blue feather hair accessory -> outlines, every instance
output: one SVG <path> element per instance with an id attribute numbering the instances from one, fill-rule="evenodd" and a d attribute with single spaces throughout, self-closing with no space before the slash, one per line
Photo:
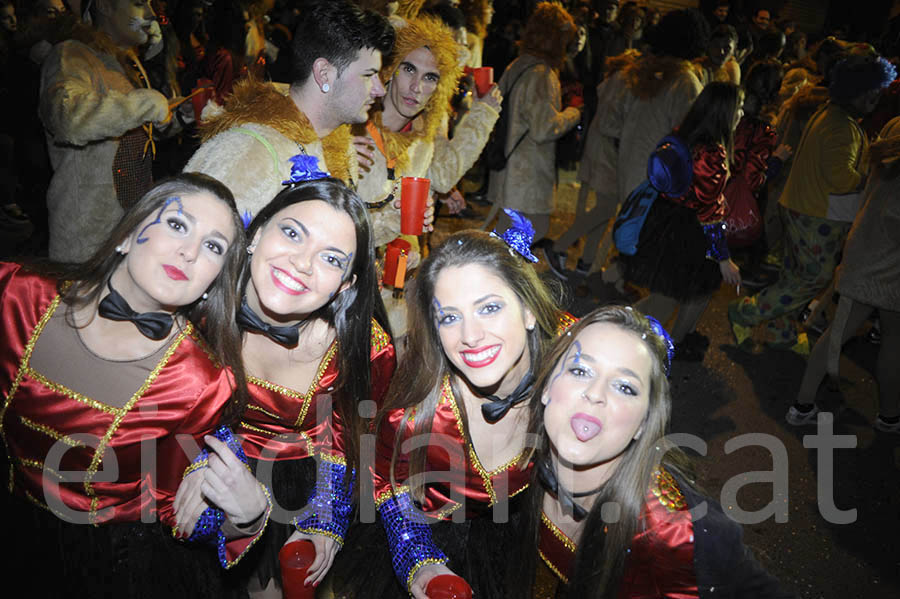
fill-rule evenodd
<path id="1" fill-rule="evenodd" d="M 510 218 L 513 224 L 508 228 L 502 234 L 498 234 L 496 230 L 492 231 L 491 235 L 502 240 L 513 250 L 532 263 L 538 262 L 538 258 L 531 252 L 531 246 L 535 232 L 533 225 L 526 217 L 516 210 L 504 208 L 504 211 Z"/>
<path id="2" fill-rule="evenodd" d="M 669 334 L 660 322 L 652 316 L 645 315 L 654 333 L 662 339 L 665 345 L 666 349 L 667 358 L 665 366 L 665 372 L 667 377 L 669 376 L 672 362 L 675 350 L 674 342 Z"/>
<path id="3" fill-rule="evenodd" d="M 302 182 L 330 177 L 328 172 L 319 170 L 318 157 L 305 154 L 298 154 L 289 158 L 292 164 L 291 169 L 290 178 L 282 182 L 283 185 L 290 185 Z"/>

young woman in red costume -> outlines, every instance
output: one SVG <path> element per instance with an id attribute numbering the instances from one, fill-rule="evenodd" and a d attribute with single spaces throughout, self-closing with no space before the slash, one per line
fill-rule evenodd
<path id="1" fill-rule="evenodd" d="M 261 541 L 239 568 L 252 597 L 280 595 L 281 585 L 278 552 L 285 543 L 301 539 L 312 540 L 317 554 L 306 583 L 315 586 L 324 578 L 341 546 L 354 509 L 354 483 L 359 461 L 359 438 L 365 428 L 362 416 L 374 417 L 397 363 L 378 289 L 367 211 L 360 197 L 340 181 L 320 172 L 315 157 L 297 155 L 289 185 L 258 213 L 248 229 L 249 245 L 240 269 L 237 322 L 243 332 L 243 358 L 251 399 L 235 430 L 257 479 L 272 490 L 274 511 Z M 193 521 L 204 505 L 192 473 L 185 479 L 185 522 Z"/>
<path id="2" fill-rule="evenodd" d="M 709 340 L 694 330 L 712 294 L 724 282 L 736 286 L 740 284 L 740 271 L 731 259 L 725 236 L 724 220 L 726 205 L 723 193 L 729 176 L 729 161 L 732 153 L 734 130 L 742 114 L 743 92 L 731 83 L 712 82 L 706 86 L 674 134 L 683 143 L 670 145 L 687 147 L 689 154 L 677 162 L 681 170 L 692 169 L 692 175 L 683 172 L 681 179 L 691 181 L 686 190 L 669 195 L 662 193 L 650 209 L 641 232 L 636 255 L 622 256 L 626 271 L 626 279 L 639 286 L 649 288 L 650 294 L 635 305 L 665 323 L 677 307 L 678 314 L 672 327 L 677 359 L 701 361 Z"/>
<path id="3" fill-rule="evenodd" d="M 0 326 L 4 342 L 0 348 L 0 385 L 3 395 L 1 427 L 12 495 L 5 497 L 8 533 L 17 546 L 4 561 L 34 596 L 86 596 L 171 597 L 228 596 L 215 555 L 208 547 L 177 543 L 172 539 L 173 501 L 183 472 L 208 433 L 242 410 L 240 386 L 222 365 L 239 364 L 239 337 L 229 315 L 233 314 L 232 286 L 245 245 L 242 225 L 229 189 L 205 175 L 182 174 L 156 186 L 127 211 L 105 242 L 89 260 L 79 265 L 29 266 L 7 263 L 0 265 Z M 224 564 L 232 565 L 253 539 L 228 540 L 215 536 Z M 259 488 L 247 519 L 231 518 L 231 539 L 242 534 L 235 526 L 248 525 L 266 510 L 266 497 Z M 234 456 L 217 444 L 228 463 Z M 196 328 L 201 324 L 207 333 L 205 341 Z"/>
<path id="4" fill-rule="evenodd" d="M 560 323 L 572 320 L 560 312 L 528 260 L 537 261 L 528 249 L 534 232 L 529 223 L 511 211 L 518 224 L 501 238 L 487 233 L 468 231 L 452 235 L 423 262 L 408 292 L 409 348 L 395 375 L 385 408 L 378 417 L 374 478 L 375 505 L 382 524 L 362 528 L 336 570 L 336 597 L 426 597 L 425 589 L 435 575 L 453 573 L 465 578 L 479 598 L 508 597 L 496 573 L 507 567 L 503 548 L 510 542 L 517 514 L 516 496 L 527 487 L 532 472 L 527 456 L 527 402 L 545 344 L 555 335 Z M 371 564 L 363 573 L 352 571 L 363 558 Z"/>
<path id="5" fill-rule="evenodd" d="M 581 319 L 549 352 L 531 403 L 532 421 L 542 430 L 535 461 L 540 484 L 533 485 L 526 496 L 520 544 L 527 548 L 509 588 L 509 597 L 576 597 L 580 599 L 656 597 L 725 597 L 770 598 L 789 597 L 752 557 L 741 541 L 741 527 L 725 515 L 720 506 L 694 489 L 686 475 L 687 457 L 664 440 L 671 407 L 667 375 L 674 346 L 660 323 L 627 307 L 601 307 Z"/>

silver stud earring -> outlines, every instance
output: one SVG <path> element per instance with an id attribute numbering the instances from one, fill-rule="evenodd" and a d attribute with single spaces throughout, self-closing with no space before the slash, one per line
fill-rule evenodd
<path id="1" fill-rule="evenodd" d="M 248 255 L 252 255 L 253 254 L 253 250 L 252 249 L 248 247 L 246 250 Z"/>
<path id="2" fill-rule="evenodd" d="M 201 297 L 202 300 L 207 300 L 209 296 L 208 292 L 204 292 Z"/>
<path id="3" fill-rule="evenodd" d="M 116 246 L 115 250 L 117 254 L 125 256 L 125 251 L 123 247 L 120 245 L 118 246 Z"/>
<path id="4" fill-rule="evenodd" d="M 321 88 L 321 89 L 323 93 L 326 93 L 330 91 L 330 85 L 326 82 L 325 84 L 324 82 Z"/>

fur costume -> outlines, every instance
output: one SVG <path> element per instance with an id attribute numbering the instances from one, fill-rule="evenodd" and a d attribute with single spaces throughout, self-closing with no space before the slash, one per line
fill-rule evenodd
<path id="1" fill-rule="evenodd" d="M 53 260 L 73 262 L 86 260 L 106 237 L 123 213 L 122 207 L 139 199 L 152 186 L 151 163 L 153 154 L 142 152 L 149 135 L 141 126 L 150 123 L 163 123 L 169 116 L 167 98 L 141 82 L 139 60 L 115 46 L 107 36 L 93 29 L 77 25 L 60 36 L 71 38 L 54 46 L 42 64 L 39 111 L 45 129 L 49 156 L 54 171 L 47 193 L 50 235 L 49 256 Z"/>
<path id="2" fill-rule="evenodd" d="M 370 112 L 370 120 L 381 134 L 387 156 L 376 150 L 374 164 L 360 175 L 358 191 L 364 202 L 376 205 L 391 193 L 398 193 L 399 181 L 404 176 L 428 177 L 431 181 L 431 190 L 441 193 L 448 193 L 478 157 L 499 115 L 497 111 L 483 102 L 475 102 L 472 108 L 455 127 L 453 140 L 446 138 L 450 109 L 450 99 L 455 91 L 462 68 L 459 60 L 461 48 L 452 37 L 451 31 L 436 18 L 422 17 L 410 21 L 398 30 L 392 60 L 382 68 L 381 76 L 388 86 L 405 56 L 426 45 L 435 58 L 440 76 L 436 89 L 422 111 L 411 122 L 407 131 L 393 132 L 382 126 L 383 107 Z M 373 238 L 376 246 L 384 245 L 399 236 L 399 210 L 389 203 L 370 212 L 373 222 Z M 393 180 L 388 179 L 387 164 L 388 159 L 395 159 Z M 359 135 L 368 136 L 374 148 L 375 142 L 361 125 L 355 132 Z"/>
<path id="3" fill-rule="evenodd" d="M 298 108 L 292 99 L 273 85 L 249 79 L 237 83 L 225 106 L 225 111 L 209 119 L 201 128 L 202 144 L 185 166 L 185 172 L 200 172 L 217 178 L 231 189 L 241 213 L 255 214 L 281 190 L 283 181 L 288 179 L 291 171 L 290 157 L 303 153 L 315 156 L 319 159 L 321 168 L 351 186 L 356 182 L 358 171 L 355 154 L 352 148 L 349 125 L 342 125 L 320 140 L 307 117 Z"/>
<path id="4" fill-rule="evenodd" d="M 631 191 L 645 180 L 649 156 L 660 140 L 678 126 L 703 88 L 695 64 L 679 58 L 646 54 L 621 69 L 630 98 L 621 133 L 618 158 L 618 200 L 623 201 Z"/>

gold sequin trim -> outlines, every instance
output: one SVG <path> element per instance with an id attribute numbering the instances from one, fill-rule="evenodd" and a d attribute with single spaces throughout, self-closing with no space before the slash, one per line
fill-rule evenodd
<path id="1" fill-rule="evenodd" d="M 330 346 L 320 363 L 316 373 L 308 389 L 305 394 L 254 376 L 248 376 L 248 381 L 262 388 L 282 395 L 290 398 L 302 400 L 302 405 L 299 416 L 293 424 L 293 429 L 298 429 L 306 419 L 310 404 L 318 388 L 321 379 L 336 354 L 338 345 L 336 339 Z"/>
<path id="2" fill-rule="evenodd" d="M 375 499 L 375 503 L 376 509 L 380 508 L 382 504 L 388 500 L 396 495 L 400 495 L 405 493 L 409 493 L 410 489 L 409 485 L 405 485 L 397 487 L 396 491 L 389 489 L 386 490 L 377 495 Z"/>
<path id="3" fill-rule="evenodd" d="M 29 370 L 28 365 L 35 345 L 38 338 L 49 320 L 57 308 L 60 302 L 60 297 L 58 294 L 51 302 L 49 306 L 42 316 L 25 346 L 18 370 L 7 395 L 2 410 L 0 410 L 0 432 L 3 436 L 5 442 L 5 432 L 3 429 L 3 424 L 8 407 L 17 391 L 27 370 Z"/>
<path id="4" fill-rule="evenodd" d="M 652 493 L 657 497 L 660 502 L 669 512 L 673 512 L 687 509 L 687 505 L 684 497 L 680 490 L 676 481 L 667 471 L 661 469 L 655 472 L 655 483 L 651 489 Z"/>
<path id="5" fill-rule="evenodd" d="M 46 473 L 51 474 L 59 480 L 65 483 L 65 480 L 61 474 L 55 470 L 50 468 L 45 468 L 45 464 L 41 461 L 32 459 L 17 458 L 15 462 L 26 468 L 30 468 L 40 470 Z"/>
<path id="6" fill-rule="evenodd" d="M 568 578 L 562 574 L 562 572 L 547 558 L 543 552 L 539 550 L 539 554 L 542 560 L 545 564 L 564 584 L 568 584 Z"/>
<path id="7" fill-rule="evenodd" d="M 318 454 L 322 460 L 329 463 L 341 465 L 346 467 L 347 463 L 345 457 L 343 456 L 321 452 Z"/>
<path id="8" fill-rule="evenodd" d="M 576 545 L 558 526 L 549 519 L 542 510 L 541 517 L 542 521 L 556 538 L 562 542 L 567 549 L 574 553 L 576 550 Z"/>
<path id="9" fill-rule="evenodd" d="M 205 459 L 198 462 L 194 462 L 185 468 L 182 478 L 186 478 L 190 474 L 197 470 L 202 469 L 208 467 L 208 459 Z"/>
<path id="10" fill-rule="evenodd" d="M 274 420 L 278 420 L 279 418 L 275 413 L 270 412 L 259 406 L 250 403 L 247 407 L 249 409 L 261 413 Z"/>
<path id="11" fill-rule="evenodd" d="M 557 328 L 556 332 L 557 336 L 562 335 L 578 321 L 575 317 L 570 314 L 566 312 L 561 312 L 558 317 Z"/>
<path id="12" fill-rule="evenodd" d="M 432 558 L 427 558 L 416 563 L 411 570 L 407 580 L 407 590 L 411 589 L 411 586 L 417 572 L 420 568 L 427 565 L 436 564 L 446 564 L 448 560 L 444 559 Z"/>
<path id="13" fill-rule="evenodd" d="M 472 466 L 482 479 L 485 488 L 490 498 L 490 505 L 494 505 L 497 501 L 496 493 L 491 478 L 508 469 L 519 461 L 527 450 L 523 450 L 517 456 L 491 471 L 486 470 L 478 457 L 473 444 L 465 435 L 462 416 L 452 390 L 448 373 L 444 379 L 442 386 L 442 399 L 446 399 L 452 409 L 460 436 L 468 448 L 468 453 Z"/>
<path id="14" fill-rule="evenodd" d="M 371 329 L 371 342 L 372 351 L 377 352 L 381 351 L 391 344 L 391 339 L 375 319 L 373 319 Z"/>
<path id="15" fill-rule="evenodd" d="M 344 541 L 343 537 L 332 532 L 327 530 L 319 529 L 314 527 L 304 528 L 295 527 L 298 532 L 306 534 L 315 534 L 325 536 L 333 539 L 337 543 L 339 547 L 343 546 Z"/>
<path id="16" fill-rule="evenodd" d="M 86 493 L 92 498 L 90 518 L 91 522 L 95 523 L 98 500 L 91 482 L 100 466 L 106 447 L 126 416 L 156 379 L 177 349 L 187 336 L 191 335 L 194 327 L 189 322 L 186 327 L 180 332 L 165 353 L 160 361 L 141 386 L 118 413 L 95 450 L 92 461 L 87 471 L 84 483 Z"/>
<path id="17" fill-rule="evenodd" d="M 315 447 L 309 435 L 304 431 L 293 432 L 289 434 L 280 434 L 269 430 L 254 426 L 241 420 L 240 426 L 244 429 L 260 434 L 268 435 L 274 439 L 277 438 L 294 442 L 293 434 L 299 435 L 306 445 L 307 455 L 313 455 L 315 452 Z"/>
<path id="18" fill-rule="evenodd" d="M 83 442 L 77 441 L 55 430 L 50 427 L 33 421 L 27 418 L 19 416 L 19 419 L 22 424 L 28 428 L 46 435 L 71 447 L 82 447 L 86 445 Z"/>
<path id="19" fill-rule="evenodd" d="M 61 384 L 52 381 L 42 374 L 34 370 L 29 366 L 25 368 L 27 376 L 58 394 L 68 397 L 70 399 L 87 405 L 93 409 L 115 416 L 121 412 L 121 409 L 113 407 L 83 395 Z"/>
<path id="20" fill-rule="evenodd" d="M 235 559 L 226 563 L 225 569 L 229 569 L 239 562 L 251 549 L 263 535 L 268 524 L 273 506 L 271 496 L 268 488 L 261 483 L 259 483 L 261 488 L 266 496 L 267 506 L 264 517 L 264 521 L 259 533 L 255 536 L 242 553 L 235 557 Z"/>

